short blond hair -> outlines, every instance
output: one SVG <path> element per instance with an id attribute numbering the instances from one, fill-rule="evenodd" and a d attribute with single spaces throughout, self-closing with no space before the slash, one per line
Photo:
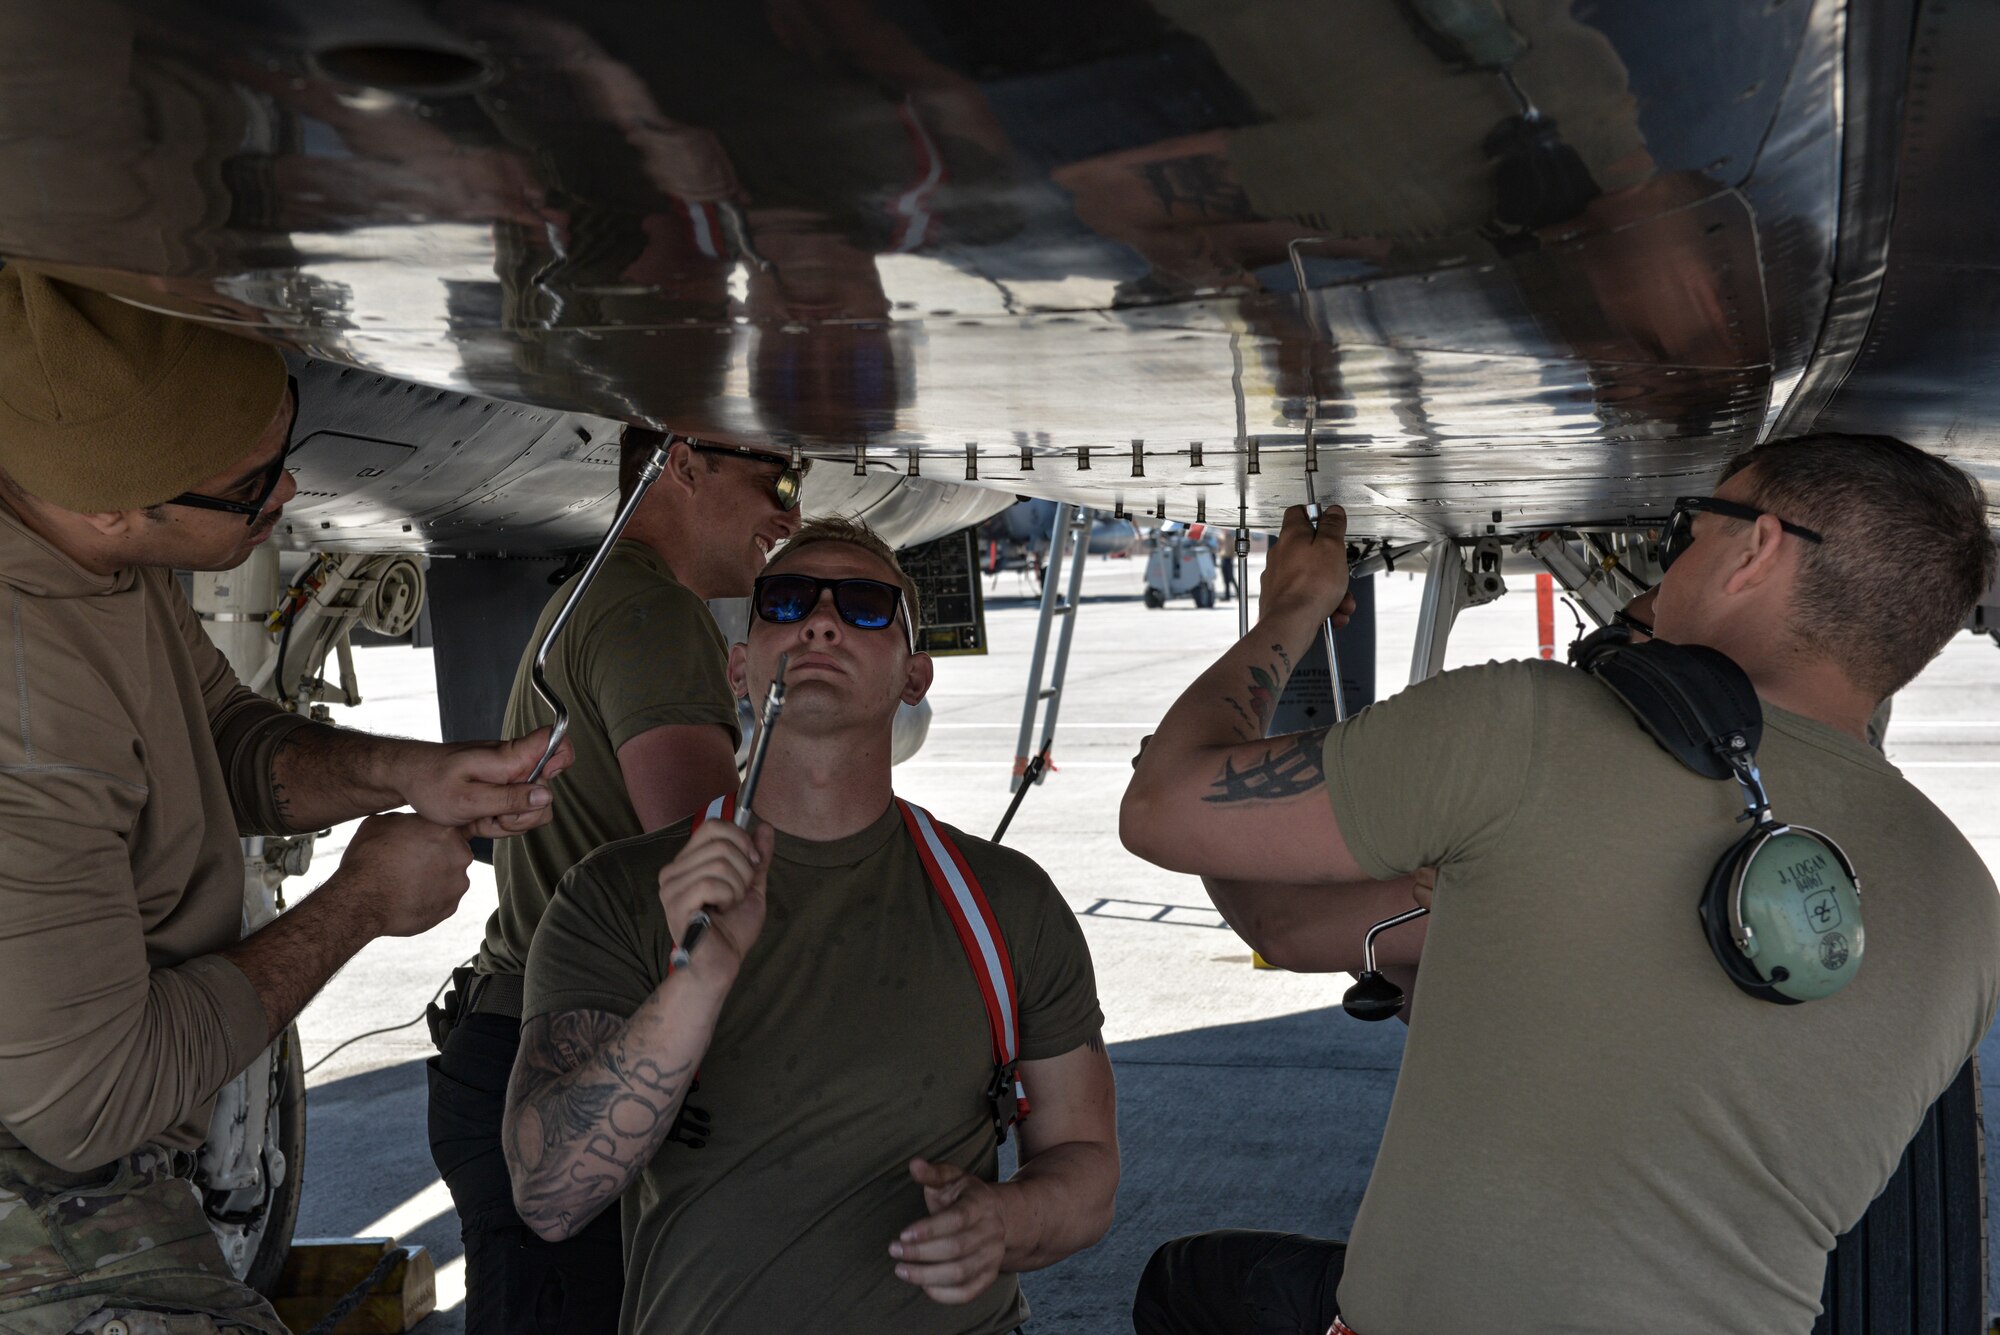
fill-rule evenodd
<path id="1" fill-rule="evenodd" d="M 919 630 L 919 600 L 917 586 L 901 565 L 894 551 L 866 523 L 848 516 L 830 515 L 807 521 L 769 559 L 764 569 L 769 573 L 794 554 L 812 545 L 822 543 L 838 543 L 858 548 L 887 567 L 904 592 L 913 635 Z"/>

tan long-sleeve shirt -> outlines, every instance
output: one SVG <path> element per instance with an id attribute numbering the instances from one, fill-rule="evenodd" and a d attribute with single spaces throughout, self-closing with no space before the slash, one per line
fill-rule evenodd
<path id="1" fill-rule="evenodd" d="M 217 954 L 241 937 L 243 867 L 238 836 L 282 830 L 269 782 L 271 759 L 283 734 L 306 723 L 245 689 L 204 634 L 169 570 L 138 568 L 100 577 L 77 566 L 0 506 L 0 1148 L 23 1147 L 60 1168 L 87 1171 L 149 1143 L 188 1150 L 202 1143 L 215 1093 L 259 1052 L 268 1028 L 262 1005 L 244 974 Z"/>

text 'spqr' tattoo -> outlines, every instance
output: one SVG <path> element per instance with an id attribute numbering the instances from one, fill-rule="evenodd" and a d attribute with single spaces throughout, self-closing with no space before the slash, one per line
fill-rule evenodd
<path id="1" fill-rule="evenodd" d="M 1299 735 L 1289 746 L 1277 751 L 1267 751 L 1261 760 L 1239 770 L 1233 760 L 1226 760 L 1221 775 L 1211 786 L 1214 791 L 1202 800 L 1213 803 L 1229 803 L 1258 800 L 1286 799 L 1323 788 L 1326 780 L 1322 753 L 1324 731 Z"/>
<path id="2" fill-rule="evenodd" d="M 677 1113 L 689 1072 L 688 1062 L 665 1068 L 651 1058 L 626 1052 L 627 1021 L 603 1012 L 578 1009 L 538 1018 L 523 1026 L 515 1083 L 515 1125 L 502 1148 L 517 1187 L 516 1202 L 524 1221 L 537 1228 L 559 1223 L 565 1233 L 596 1215 L 630 1183 L 656 1151 Z"/>

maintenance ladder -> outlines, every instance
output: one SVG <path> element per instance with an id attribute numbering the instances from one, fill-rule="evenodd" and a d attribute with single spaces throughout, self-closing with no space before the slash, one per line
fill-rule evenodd
<path id="1" fill-rule="evenodd" d="M 1033 781 L 1038 784 L 1046 778 L 1076 620 L 1075 615 L 1092 524 L 1092 510 L 1065 502 L 1057 504 L 1043 578 L 1039 615 L 1009 791 L 1019 791 L 1033 764 Z M 1063 618 L 1053 666 L 1046 687 L 1043 682 L 1051 629 L 1058 617 Z M 1036 732 L 1037 712 L 1046 703 L 1041 720 L 1041 745 L 1030 751 Z M 1070 556 L 1065 591 L 1058 593 L 1064 555 Z"/>

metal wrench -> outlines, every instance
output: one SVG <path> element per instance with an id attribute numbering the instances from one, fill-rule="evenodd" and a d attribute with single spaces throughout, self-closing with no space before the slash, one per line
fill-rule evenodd
<path id="1" fill-rule="evenodd" d="M 736 803 L 733 822 L 738 829 L 748 830 L 752 812 L 752 803 L 760 778 L 771 733 L 782 711 L 785 697 L 784 680 L 789 656 L 781 654 L 767 694 L 764 711 Z M 685 932 L 685 939 L 670 955 L 670 967 L 681 968 L 688 964 L 692 950 L 711 923 L 706 910 L 699 910 L 690 917 Z"/>
<path id="2" fill-rule="evenodd" d="M 529 783 L 536 782 L 566 734 L 570 722 L 568 708 L 545 677 L 546 660 L 554 642 L 571 617 L 647 492 L 663 471 L 673 438 L 669 433 L 653 450 L 642 466 L 632 493 L 621 507 L 597 550 L 583 572 L 573 583 L 569 594 L 538 646 L 531 670 L 531 681 L 537 693 L 553 712 L 554 722 L 548 743 L 528 778 Z"/>

